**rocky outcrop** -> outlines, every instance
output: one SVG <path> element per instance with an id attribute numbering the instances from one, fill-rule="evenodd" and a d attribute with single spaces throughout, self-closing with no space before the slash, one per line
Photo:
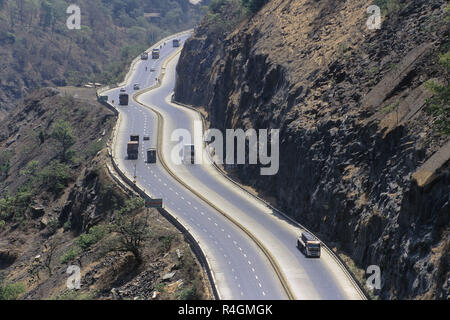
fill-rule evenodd
<path id="1" fill-rule="evenodd" d="M 59 214 L 58 220 L 60 224 L 69 223 L 71 229 L 77 232 L 86 232 L 91 227 L 97 224 L 101 221 L 105 221 L 108 215 L 111 214 L 115 204 L 118 204 L 120 197 L 110 190 L 111 187 L 105 186 L 104 177 L 102 178 L 101 174 L 98 169 L 98 163 L 94 163 L 81 174 L 77 181 L 71 189 L 67 198 Z"/>
<path id="2" fill-rule="evenodd" d="M 214 23 L 207 19 L 186 44 L 179 62 L 175 99 L 181 102 L 206 108 L 211 126 L 222 130 L 228 128 L 280 128 L 280 170 L 275 176 L 260 176 L 258 166 L 240 165 L 237 173 L 242 182 L 273 198 L 278 207 L 319 234 L 326 242 L 350 256 L 358 267 L 364 270 L 370 265 L 379 265 L 382 272 L 382 288 L 374 293 L 384 299 L 448 298 L 449 246 L 450 179 L 448 158 L 434 170 L 432 183 L 424 187 L 412 177 L 422 164 L 447 143 L 448 136 L 437 135 L 430 114 L 426 112 L 426 99 L 431 95 L 423 86 L 428 79 L 446 79 L 437 62 L 439 53 L 446 49 L 444 43 L 449 33 L 448 24 L 442 22 L 446 18 L 445 1 L 398 1 L 398 11 L 388 12 L 379 31 L 367 30 L 367 1 L 292 1 L 272 0 L 257 14 L 226 34 L 212 32 Z"/>

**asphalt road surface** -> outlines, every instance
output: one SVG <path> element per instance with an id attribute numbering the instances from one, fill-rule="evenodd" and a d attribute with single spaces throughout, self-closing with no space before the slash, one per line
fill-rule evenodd
<path id="1" fill-rule="evenodd" d="M 286 299 L 287 295 L 272 266 L 260 248 L 241 230 L 219 212 L 202 200 L 172 177 L 159 162 L 155 164 L 146 163 L 146 150 L 150 147 L 156 147 L 157 137 L 157 116 L 151 109 L 157 110 L 164 117 L 163 151 L 164 158 L 172 171 L 193 189 L 247 228 L 268 249 L 279 265 L 297 299 L 362 299 L 361 295 L 348 275 L 332 256 L 323 249 L 321 259 L 306 258 L 296 247 L 296 238 L 302 230 L 284 217 L 275 213 L 263 203 L 243 191 L 225 178 L 207 161 L 203 161 L 202 165 L 176 165 L 171 156 L 172 150 L 177 141 L 170 141 L 171 133 L 176 129 L 184 128 L 192 132 L 194 120 L 199 120 L 198 114 L 191 110 L 171 104 L 170 97 L 175 84 L 177 56 L 172 59 L 167 66 L 161 87 L 142 94 L 138 99 L 145 107 L 132 100 L 133 84 L 138 83 L 141 90 L 153 86 L 160 73 L 163 62 L 176 52 L 177 48 L 172 48 L 172 42 L 168 41 L 161 48 L 161 58 L 138 62 L 131 71 L 129 79 L 124 87 L 130 95 L 130 102 L 128 106 L 117 106 L 120 87 L 104 93 L 114 103 L 120 113 L 119 132 L 113 152 L 120 169 L 130 177 L 136 176 L 137 184 L 152 197 L 163 199 L 166 210 L 179 219 L 199 242 L 206 255 L 212 269 L 217 288 L 222 299 Z M 140 134 L 140 151 L 138 160 L 127 160 L 126 147 L 130 134 Z M 188 38 L 187 34 L 179 38 L 182 44 Z M 143 136 L 150 136 L 150 141 L 143 141 Z"/>

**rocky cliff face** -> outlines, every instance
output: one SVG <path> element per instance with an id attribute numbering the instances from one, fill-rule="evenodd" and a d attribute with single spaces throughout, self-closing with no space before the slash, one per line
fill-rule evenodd
<path id="1" fill-rule="evenodd" d="M 448 135 L 437 134 L 435 119 L 427 110 L 427 100 L 431 95 L 425 84 L 431 78 L 446 84 L 448 73 L 437 63 L 439 54 L 448 52 L 449 20 L 445 1 L 397 1 L 379 2 L 385 16 L 380 30 L 370 30 L 366 27 L 368 1 L 294 1 L 272 0 L 259 13 L 243 21 L 231 32 L 218 32 L 214 21 L 206 20 L 186 44 L 177 69 L 176 101 L 206 108 L 211 127 L 222 129 L 231 128 L 280 128 L 280 170 L 276 176 L 259 176 L 259 167 L 246 165 L 238 166 L 237 175 L 243 183 L 253 186 L 264 195 L 275 198 L 274 204 L 321 236 L 324 241 L 352 258 L 357 267 L 365 271 L 370 264 L 381 267 L 382 288 L 374 293 L 384 299 L 447 298 L 449 269 L 450 155 Z M 222 15 L 228 15 L 236 4 L 222 7 Z"/>

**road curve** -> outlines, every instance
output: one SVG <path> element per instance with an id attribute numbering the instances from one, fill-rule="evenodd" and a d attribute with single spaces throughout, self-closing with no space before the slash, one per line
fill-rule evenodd
<path id="1" fill-rule="evenodd" d="M 145 190 L 149 196 L 164 199 L 165 209 L 182 223 L 199 243 L 206 256 L 211 267 L 217 289 L 221 299 L 286 299 L 287 295 L 265 255 L 261 251 L 254 242 L 237 227 L 208 204 L 204 202 L 183 186 L 167 172 L 161 164 L 145 164 L 145 150 L 150 147 L 155 147 L 157 139 L 157 115 L 149 109 L 142 107 L 131 98 L 129 106 L 117 106 L 120 87 L 101 93 L 107 95 L 110 102 L 115 101 L 114 105 L 119 112 L 119 116 L 117 137 L 112 149 L 113 156 L 121 171 L 131 178 L 136 174 L 136 183 L 140 188 Z M 126 82 L 123 86 L 131 96 L 133 92 L 133 84 L 138 83 L 142 89 L 153 86 L 160 75 L 162 64 L 178 48 L 172 48 L 171 41 L 161 48 L 161 58 L 156 60 L 138 61 L 134 64 Z M 137 133 L 141 135 L 139 160 L 126 160 L 126 144 L 131 133 Z M 143 134 L 150 137 L 150 141 L 142 141 Z M 178 38 L 183 42 L 187 39 L 188 34 Z M 150 73 L 151 68 L 156 70 Z"/>
<path id="2" fill-rule="evenodd" d="M 167 65 L 163 82 L 160 87 L 139 95 L 138 102 L 158 112 L 164 119 L 162 148 L 161 152 L 170 170 L 190 188 L 194 193 L 188 190 L 169 174 L 160 163 L 154 165 L 144 164 L 145 150 L 149 146 L 156 147 L 157 135 L 157 118 L 151 110 L 132 101 L 128 107 L 119 107 L 120 117 L 119 133 L 114 154 L 122 170 L 132 177 L 136 168 L 137 184 L 149 192 L 150 196 L 163 198 L 168 211 L 180 219 L 200 243 L 213 270 L 218 290 L 223 299 L 287 299 L 286 293 L 267 258 L 251 239 L 220 213 L 224 212 L 242 225 L 270 251 L 270 255 L 275 259 L 296 298 L 301 299 L 364 299 L 359 289 L 339 263 L 329 252 L 323 250 L 321 259 L 307 259 L 295 247 L 296 236 L 302 231 L 297 225 L 271 209 L 264 203 L 247 193 L 224 177 L 205 157 L 202 165 L 175 165 L 170 156 L 172 149 L 177 142 L 170 141 L 171 133 L 176 129 L 183 128 L 193 132 L 193 122 L 200 119 L 197 112 L 170 103 L 170 98 L 175 82 L 175 67 L 178 59 L 178 55 Z M 142 88 L 151 87 L 155 82 L 155 78 L 144 69 L 152 64 L 158 74 L 161 70 L 161 63 L 176 51 L 169 42 L 161 48 L 161 59 L 135 63 L 125 87 L 130 94 L 134 83 L 139 83 Z M 126 143 L 131 132 L 150 136 L 150 142 L 142 143 L 139 160 L 135 161 L 126 160 Z M 108 99 L 117 101 L 118 89 L 107 91 Z M 210 206 L 195 194 L 214 204 L 221 212 Z M 182 43 L 189 36 L 181 37 Z"/>

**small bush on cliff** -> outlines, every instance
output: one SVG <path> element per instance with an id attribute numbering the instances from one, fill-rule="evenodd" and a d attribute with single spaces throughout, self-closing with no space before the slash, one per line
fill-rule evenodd
<path id="1" fill-rule="evenodd" d="M 434 81 L 428 81 L 426 84 L 426 88 L 430 90 L 433 96 L 427 100 L 428 106 L 428 112 L 434 116 L 435 118 L 434 124 L 438 132 L 443 135 L 447 135 L 450 134 L 450 86 L 449 82 L 450 74 L 450 52 L 446 52 L 446 53 L 439 55 L 439 65 L 441 66 L 443 75 L 445 79 L 444 82 L 445 84 L 438 83 Z"/>
<path id="2" fill-rule="evenodd" d="M 11 152 L 7 150 L 8 151 L 2 151 L 0 154 L 0 179 L 5 178 L 7 177 L 9 172 L 10 166 Z"/>
<path id="3" fill-rule="evenodd" d="M 124 206 L 120 209 L 119 214 L 122 215 L 129 214 L 135 212 L 140 209 L 144 207 L 144 200 L 141 198 L 133 198 L 131 199 L 126 201 Z"/>
<path id="4" fill-rule="evenodd" d="M 435 118 L 434 125 L 435 123 L 436 128 L 441 135 L 446 135 L 450 134 L 450 105 L 449 101 L 450 95 L 450 85 L 442 85 L 432 81 L 426 82 L 426 87 L 433 93 L 432 97 L 428 99 L 428 110 Z"/>
<path id="5" fill-rule="evenodd" d="M 205 20 L 208 25 L 209 32 L 213 34 L 226 34 L 232 31 L 248 14 L 249 10 L 243 6 L 240 0 L 218 0 L 211 2 L 207 16 L 206 14 Z"/>
<path id="6" fill-rule="evenodd" d="M 212 0 L 209 5 L 209 8 L 210 12 L 214 13 L 218 13 L 221 12 L 222 7 L 228 4 L 229 2 L 229 0 Z"/>
<path id="7" fill-rule="evenodd" d="M 259 11 L 265 4 L 269 2 L 269 0 L 242 0 L 242 2 L 243 6 L 249 10 L 250 12 L 255 13 Z"/>
<path id="8" fill-rule="evenodd" d="M 74 242 L 84 251 L 104 238 L 108 231 L 108 230 L 107 226 L 103 225 L 96 225 L 98 226 L 94 226 L 89 229 L 88 233 L 80 235 L 80 237 Z"/>
<path id="9" fill-rule="evenodd" d="M 450 51 L 446 53 L 439 56 L 439 64 L 442 66 L 447 77 L 447 79 L 449 74 L 450 74 Z"/>
<path id="10" fill-rule="evenodd" d="M 398 12 L 401 8 L 402 6 L 399 2 L 398 0 L 377 0 L 375 3 L 375 5 L 379 6 L 384 16 L 385 15 L 389 15 L 392 13 Z"/>
<path id="11" fill-rule="evenodd" d="M 70 167 L 66 164 L 60 162 L 54 159 L 49 165 L 42 169 L 39 175 L 40 183 L 47 188 L 47 189 L 55 194 L 59 194 L 68 184 L 68 183 L 72 178 L 72 173 Z"/>
<path id="12" fill-rule="evenodd" d="M 16 300 L 20 295 L 26 291 L 25 286 L 21 283 L 16 283 L 4 284 L 3 277 L 2 275 L 0 278 L 0 300 Z"/>
<path id="13" fill-rule="evenodd" d="M 177 292 L 176 296 L 177 300 L 198 300 L 199 298 L 197 291 L 195 286 L 192 286 L 188 288 L 179 289 Z"/>
<path id="14" fill-rule="evenodd" d="M 62 264 L 66 264 L 72 261 L 78 256 L 80 252 L 78 248 L 74 247 L 71 247 L 61 256 L 60 261 Z"/>

